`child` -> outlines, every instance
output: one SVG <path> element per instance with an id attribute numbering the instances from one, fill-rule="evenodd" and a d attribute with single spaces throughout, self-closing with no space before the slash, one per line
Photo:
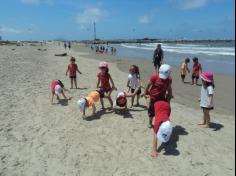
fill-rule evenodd
<path id="1" fill-rule="evenodd" d="M 71 81 L 71 89 L 73 89 L 73 82 L 75 83 L 75 87 L 77 90 L 77 86 L 76 73 L 77 71 L 79 74 L 83 74 L 78 70 L 78 67 L 76 63 L 75 65 L 75 58 L 73 57 L 72 56 L 70 60 L 71 64 L 68 65 L 68 68 L 66 72 L 66 76 L 67 76 L 69 71 L 69 77 Z"/>
<path id="2" fill-rule="evenodd" d="M 87 117 L 86 116 L 86 108 L 92 107 L 93 109 L 93 116 L 96 112 L 96 108 L 95 103 L 99 101 L 99 99 L 104 98 L 105 95 L 103 94 L 105 93 L 103 89 L 101 88 L 99 89 L 95 90 L 97 91 L 93 91 L 87 96 L 89 97 L 83 98 L 77 101 L 77 104 L 80 109 L 80 110 L 83 114 L 83 118 Z"/>
<path id="3" fill-rule="evenodd" d="M 210 110 L 212 110 L 214 109 L 213 100 L 214 90 L 215 86 L 214 84 L 213 73 L 209 72 L 205 72 L 200 75 L 200 76 L 202 80 L 203 86 L 202 84 L 201 92 L 200 105 L 203 110 L 203 123 L 198 125 L 200 125 L 204 127 L 204 128 L 208 128 L 210 123 Z"/>
<path id="4" fill-rule="evenodd" d="M 190 73 L 190 71 L 188 67 L 189 62 L 190 64 L 190 59 L 188 58 L 186 58 L 184 63 L 182 63 L 181 68 L 181 72 L 180 70 L 182 82 L 185 83 L 185 78 L 187 74 L 187 72 Z"/>
<path id="5" fill-rule="evenodd" d="M 153 132 L 154 130 L 153 148 L 151 156 L 153 157 L 157 157 L 158 155 L 157 149 L 158 141 L 166 143 L 167 142 L 168 142 L 171 136 L 173 128 L 170 122 L 170 118 L 171 110 L 170 103 L 169 103 L 165 101 L 159 101 L 155 103 L 155 120 L 154 127 Z"/>
<path id="6" fill-rule="evenodd" d="M 51 99 L 51 104 L 53 104 L 53 99 L 55 94 L 57 96 L 57 100 L 60 100 L 59 95 L 62 94 L 65 99 L 67 99 L 66 94 L 65 96 L 64 91 L 67 91 L 64 86 L 62 82 L 59 80 L 53 80 L 51 83 L 51 90 L 52 94 Z"/>
<path id="7" fill-rule="evenodd" d="M 106 94 L 107 94 L 106 98 L 109 100 L 111 109 L 112 109 L 113 105 L 113 102 L 111 98 L 111 94 L 113 90 L 116 90 L 116 88 L 113 80 L 110 74 L 109 75 L 109 71 L 108 64 L 105 62 L 101 62 L 99 65 L 100 71 L 101 72 L 97 74 L 98 79 L 97 84 L 97 88 L 103 88 Z M 101 100 L 101 104 L 103 109 L 104 109 L 104 105 L 103 98 L 99 99 Z M 112 87 L 110 84 L 111 81 Z"/>
<path id="8" fill-rule="evenodd" d="M 154 110 L 154 106 L 155 102 L 165 100 L 170 101 L 171 98 L 173 98 L 172 93 L 172 77 L 170 76 L 171 72 L 171 68 L 169 65 L 165 64 L 164 64 L 160 67 L 159 72 L 159 73 L 152 76 L 151 77 L 149 82 L 145 89 L 145 93 L 141 96 L 145 96 L 150 95 L 150 101 L 148 107 L 149 124 L 149 128 L 151 128 L 153 127 L 152 122 L 154 115 L 155 117 Z"/>
<path id="9" fill-rule="evenodd" d="M 129 70 L 130 74 L 129 73 L 128 79 L 127 86 L 129 90 L 128 93 L 131 89 L 131 93 L 134 93 L 136 89 L 138 90 L 137 93 L 137 106 L 139 106 L 139 102 L 141 91 L 141 83 L 139 70 L 138 66 L 134 65 L 132 65 Z M 135 96 L 131 98 L 131 108 L 133 107 Z"/>
<path id="10" fill-rule="evenodd" d="M 194 57 L 193 60 L 194 65 L 193 63 L 192 78 L 192 85 L 198 85 L 198 82 L 200 73 L 202 73 L 202 67 L 198 60 L 198 58 Z"/>

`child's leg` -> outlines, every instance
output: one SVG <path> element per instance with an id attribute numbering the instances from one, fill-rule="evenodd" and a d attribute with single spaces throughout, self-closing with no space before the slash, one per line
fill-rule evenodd
<path id="1" fill-rule="evenodd" d="M 133 107 L 135 96 L 134 96 L 132 97 L 131 98 L 131 109 Z"/>
<path id="2" fill-rule="evenodd" d="M 111 97 L 112 89 L 108 94 L 108 98 L 111 108 L 113 108 L 113 101 Z"/>
<path id="3" fill-rule="evenodd" d="M 206 120 L 205 115 L 205 109 L 203 109 L 203 123 L 197 124 L 200 125 L 206 125 L 206 121 L 205 118 Z"/>
<path id="4" fill-rule="evenodd" d="M 70 78 L 71 82 L 71 89 L 73 89 L 73 78 Z"/>
<path id="5" fill-rule="evenodd" d="M 102 104 L 102 109 L 106 108 L 104 106 L 104 102 L 103 98 L 100 98 L 101 106 Z"/>
<path id="6" fill-rule="evenodd" d="M 209 128 L 210 120 L 210 110 L 208 109 L 203 110 L 206 112 L 204 112 L 205 116 L 204 114 L 205 118 L 205 125 L 202 127 L 207 128 Z"/>
<path id="7" fill-rule="evenodd" d="M 77 90 L 77 79 L 75 78 L 74 77 L 75 87 Z"/>
<path id="8" fill-rule="evenodd" d="M 196 78 L 196 85 L 198 85 L 198 79 L 200 78 Z"/>
<path id="9" fill-rule="evenodd" d="M 158 143 L 157 139 L 157 135 L 154 133 L 153 143 L 153 147 L 151 156 L 153 157 L 157 157 L 158 156 L 157 147 Z"/>

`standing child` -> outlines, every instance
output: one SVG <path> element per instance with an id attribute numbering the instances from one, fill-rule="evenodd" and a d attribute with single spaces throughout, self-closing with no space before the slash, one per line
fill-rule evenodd
<path id="1" fill-rule="evenodd" d="M 143 96 L 151 95 L 150 96 L 150 98 L 148 110 L 149 122 L 149 128 L 152 128 L 153 126 L 152 122 L 155 115 L 154 110 L 154 106 L 155 102 L 160 101 L 170 101 L 172 97 L 173 99 L 172 92 L 172 77 L 170 76 L 171 74 L 171 66 L 167 65 L 168 64 L 164 64 L 160 67 L 158 75 L 157 73 L 152 76 L 151 77 L 149 82 L 145 89 L 145 92 Z"/>
<path id="2" fill-rule="evenodd" d="M 162 142 L 164 143 L 168 142 L 171 136 L 173 129 L 173 128 L 170 122 L 170 118 L 171 110 L 170 103 L 165 101 L 159 101 L 155 103 L 155 121 L 153 131 L 154 131 L 153 148 L 151 156 L 153 157 L 157 157 L 158 155 L 157 148 L 158 142 Z"/>
<path id="3" fill-rule="evenodd" d="M 130 90 L 132 94 L 133 93 L 137 90 L 138 90 L 137 93 L 137 106 L 139 106 L 139 102 L 141 91 L 141 83 L 139 70 L 138 66 L 134 65 L 132 65 L 129 70 L 130 74 L 128 75 L 128 79 L 127 86 L 129 90 L 128 93 Z M 135 97 L 134 95 L 131 99 L 131 109 L 133 106 Z"/>
<path id="4" fill-rule="evenodd" d="M 190 71 L 188 67 L 189 62 L 190 64 L 190 59 L 188 58 L 186 58 L 184 63 L 182 63 L 180 71 L 181 75 L 182 82 L 185 83 L 185 78 L 188 72 L 189 74 L 190 72 Z"/>
<path id="5" fill-rule="evenodd" d="M 197 57 L 194 57 L 193 59 L 193 63 L 192 78 L 192 85 L 198 85 L 198 82 L 199 78 L 201 72 L 202 74 L 202 67 L 200 63 L 199 62 Z"/>
<path id="6" fill-rule="evenodd" d="M 109 99 L 111 110 L 113 107 L 113 102 L 111 96 L 112 91 L 115 89 L 116 89 L 114 82 L 110 74 L 109 75 L 109 71 L 108 64 L 105 62 L 101 62 L 99 65 L 100 71 L 101 72 L 97 74 L 98 80 L 97 84 L 97 88 L 103 88 L 106 94 L 107 94 L 106 98 L 108 98 L 108 101 Z M 102 107 L 104 110 L 104 105 L 103 98 L 100 99 Z M 110 84 L 111 82 L 112 86 Z"/>
<path id="7" fill-rule="evenodd" d="M 77 71 L 79 74 L 82 74 L 78 69 L 77 63 L 76 65 L 75 62 L 76 61 L 74 57 L 71 57 L 70 62 L 71 62 L 68 66 L 66 73 L 66 77 L 67 76 L 69 71 L 69 77 L 71 81 L 71 89 L 73 89 L 73 81 L 75 85 L 76 90 L 77 89 L 77 85 L 76 74 Z"/>
<path id="8" fill-rule="evenodd" d="M 210 123 L 210 111 L 214 109 L 213 100 L 214 90 L 215 86 L 214 84 L 213 73 L 211 72 L 205 72 L 200 75 L 200 76 L 202 80 L 201 96 L 200 101 L 200 105 L 203 110 L 203 123 L 198 125 L 200 125 L 204 127 L 204 128 L 208 128 Z"/>

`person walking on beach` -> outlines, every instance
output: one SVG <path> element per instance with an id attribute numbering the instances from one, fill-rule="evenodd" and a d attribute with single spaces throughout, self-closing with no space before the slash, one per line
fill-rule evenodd
<path id="1" fill-rule="evenodd" d="M 105 90 L 106 96 L 106 97 L 109 101 L 111 108 L 112 110 L 113 106 L 113 102 L 111 96 L 111 94 L 113 90 L 117 90 L 115 86 L 114 82 L 110 74 L 109 75 L 109 71 L 108 64 L 105 62 L 101 62 L 99 65 L 100 72 L 97 75 L 98 79 L 97 84 L 97 88 L 103 88 L 104 92 Z M 100 99 L 102 107 L 104 110 L 104 105 L 103 98 Z M 110 84 L 111 82 L 112 86 Z"/>
<path id="2" fill-rule="evenodd" d="M 185 63 L 182 63 L 180 70 L 182 82 L 185 83 L 185 78 L 188 72 L 189 74 L 190 72 L 190 71 L 188 67 L 189 62 L 190 64 L 190 59 L 188 58 L 186 58 L 184 62 Z"/>
<path id="3" fill-rule="evenodd" d="M 68 42 L 68 47 L 70 51 L 71 48 L 71 42 Z"/>
<path id="4" fill-rule="evenodd" d="M 139 101 L 141 93 L 141 83 L 140 74 L 138 66 L 134 65 L 132 65 L 129 70 L 130 74 L 128 76 L 128 83 L 127 81 L 128 92 L 135 93 L 137 89 L 137 102 L 136 106 L 139 106 Z M 135 96 L 134 95 L 131 99 L 131 108 L 133 107 L 134 103 Z"/>
<path id="5" fill-rule="evenodd" d="M 64 42 L 64 47 L 66 51 L 67 48 L 67 44 L 68 43 Z"/>
<path id="6" fill-rule="evenodd" d="M 198 85 L 198 82 L 199 78 L 201 72 L 202 74 L 202 67 L 200 63 L 199 62 L 198 58 L 196 57 L 193 58 L 193 62 L 192 77 L 192 85 Z"/>
<path id="7" fill-rule="evenodd" d="M 206 71 L 208 72 L 205 72 L 200 75 L 202 82 L 201 94 L 200 103 L 200 107 L 202 108 L 203 112 L 203 123 L 199 124 L 201 126 L 205 128 L 209 128 L 210 120 L 210 111 L 214 109 L 213 99 L 214 93 L 214 87 L 215 89 L 214 81 L 214 77 L 212 72 Z"/>
<path id="8" fill-rule="evenodd" d="M 71 89 L 73 89 L 73 82 L 75 85 L 76 90 L 78 88 L 77 86 L 77 82 L 76 78 L 77 78 L 76 72 L 79 72 L 77 73 L 82 74 L 79 70 L 77 64 L 75 64 L 76 59 L 73 57 L 71 57 L 70 62 L 71 62 L 68 66 L 66 73 L 66 77 L 67 76 L 69 71 L 69 77 L 71 81 Z"/>
<path id="9" fill-rule="evenodd" d="M 152 121 L 153 123 L 153 118 L 155 115 L 154 110 L 154 106 L 155 102 L 162 101 L 168 101 L 168 102 L 173 98 L 172 91 L 172 77 L 170 76 L 171 74 L 171 66 L 167 65 L 168 64 L 163 64 L 160 68 L 158 74 L 153 74 L 155 75 L 151 76 L 149 82 L 146 87 L 145 90 L 144 94 L 141 96 L 145 96 L 145 97 L 149 96 L 150 98 L 148 105 L 149 126 L 149 128 L 151 128 L 153 127 Z"/>
<path id="10" fill-rule="evenodd" d="M 154 52 L 153 59 L 153 63 L 156 71 L 156 73 L 158 68 L 158 71 L 160 67 L 163 62 L 164 57 L 164 53 L 162 49 L 161 44 L 158 44 L 156 50 Z"/>

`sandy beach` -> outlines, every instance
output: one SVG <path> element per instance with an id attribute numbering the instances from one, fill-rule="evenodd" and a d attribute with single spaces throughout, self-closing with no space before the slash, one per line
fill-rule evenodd
<path id="1" fill-rule="evenodd" d="M 142 106 L 131 109 L 129 113 L 116 114 L 109 110 L 97 112 L 96 116 L 91 116 L 92 110 L 88 112 L 88 116 L 84 121 L 76 105 L 77 100 L 85 96 L 96 87 L 96 77 L 99 61 L 103 60 L 109 62 L 110 72 L 119 90 L 124 90 L 127 80 L 127 68 L 135 61 L 126 59 L 104 55 L 99 56 L 89 52 L 89 48 L 79 45 L 70 51 L 66 51 L 69 56 L 65 57 L 55 57 L 54 53 L 65 53 L 64 47 L 52 43 L 45 46 L 0 46 L 0 96 L 0 176 L 152 176 L 156 175 L 161 176 L 220 176 L 224 175 L 231 176 L 235 175 L 235 77 L 216 75 L 216 108 L 212 113 L 212 129 L 202 129 L 197 125 L 202 119 L 202 113 L 199 107 L 198 100 L 200 88 L 182 84 L 176 67 L 173 72 L 174 78 L 173 88 L 175 98 L 172 103 L 172 114 L 171 119 L 175 127 L 169 146 L 162 145 L 160 149 L 161 155 L 155 159 L 150 157 L 151 152 L 153 132 L 147 128 L 148 121 L 146 109 Z M 78 84 L 81 89 L 65 92 L 69 96 L 73 96 L 71 101 L 61 101 L 55 105 L 50 105 L 50 84 L 52 79 L 60 79 L 68 89 L 71 81 L 65 75 L 66 70 L 69 63 L 70 55 L 74 56 L 79 67 L 83 74 L 78 76 Z M 140 65 L 143 80 L 147 80 L 152 71 L 151 63 L 136 60 L 134 64 Z M 145 106 L 145 100 L 141 99 L 141 104 Z M 39 52 L 38 48 L 48 50 Z M 101 105 L 97 104 L 98 110 Z M 107 107 L 109 102 L 105 101 Z"/>

